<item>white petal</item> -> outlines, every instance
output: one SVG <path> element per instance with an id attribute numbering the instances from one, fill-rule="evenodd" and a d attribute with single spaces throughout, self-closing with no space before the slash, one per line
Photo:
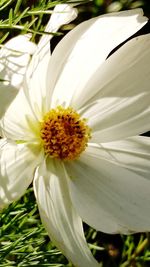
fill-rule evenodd
<path id="1" fill-rule="evenodd" d="M 140 134 L 150 129 L 150 92 L 149 88 L 150 72 L 150 34 L 136 38 L 135 38 L 127 43 L 111 56 L 103 65 L 101 71 L 99 70 L 89 83 L 87 90 L 93 92 L 96 87 L 97 93 L 87 103 L 87 104 L 82 111 L 83 117 L 89 118 L 88 122 L 93 131 L 93 142 L 107 142 L 121 139 Z"/>
<path id="2" fill-rule="evenodd" d="M 116 233 L 114 232 L 124 233 L 148 231 L 150 230 L 150 219 L 149 215 L 150 211 L 150 179 L 147 179 L 127 169 L 101 158 L 101 153 L 97 154 L 97 150 L 91 153 L 85 152 L 80 158 L 80 160 L 66 164 L 67 170 L 70 177 L 69 183 L 71 192 L 72 201 L 83 220 L 98 230 L 109 233 Z"/>
<path id="3" fill-rule="evenodd" d="M 3 137 L 6 137 L 15 140 L 36 141 L 37 138 L 39 134 L 39 123 L 37 119 L 36 115 L 29 104 L 28 98 L 27 97 L 25 93 L 26 90 L 20 90 L 13 102 L 10 105 L 5 114 L 0 122 L 0 128 L 1 128 L 0 132 L 1 132 Z M 5 103 L 1 103 L 2 107 L 6 104 Z"/>
<path id="4" fill-rule="evenodd" d="M 99 265 L 93 257 L 86 243 L 84 235 L 82 226 L 82 222 L 80 218 L 77 214 L 71 202 L 67 183 L 65 170 L 62 164 L 58 162 L 49 162 L 48 169 L 43 165 L 36 172 L 34 182 L 34 188 L 42 221 L 50 237 L 55 244 L 72 263 L 77 267 L 98 267 Z"/>
<path id="5" fill-rule="evenodd" d="M 0 208 L 2 208 L 6 205 L 18 199 L 23 195 L 30 184 L 33 178 L 33 174 L 35 168 L 39 162 L 39 158 L 40 158 L 38 149 L 37 149 L 33 147 L 30 148 L 22 144 L 18 145 L 17 145 L 13 143 L 8 143 L 5 139 L 1 139 L 0 142 Z"/>
<path id="6" fill-rule="evenodd" d="M 6 85 L 4 82 L 0 81 L 0 120 L 3 117 L 6 111 L 10 104 L 14 99 L 18 92 L 18 89 L 17 88 L 12 86 L 13 85 Z"/>
<path id="7" fill-rule="evenodd" d="M 118 165 L 126 168 L 146 178 L 150 179 L 150 137 L 137 136 L 136 137 L 128 138 L 129 139 L 114 142 L 104 143 L 98 145 L 94 145 L 95 149 L 94 150 L 94 155 L 98 154 L 97 155 L 97 157 L 101 157 L 114 163 Z M 93 145 L 92 145 L 87 148 L 88 153 L 92 154 L 93 152 Z"/>
<path id="8" fill-rule="evenodd" d="M 41 113 L 45 113 L 45 109 L 46 109 L 45 105 L 42 103 L 46 104 L 46 101 L 50 102 L 49 98 L 46 94 L 47 86 L 46 81 L 48 62 L 49 64 L 51 54 L 50 53 L 50 41 L 53 36 L 54 35 L 43 35 L 38 45 L 38 47 L 34 55 L 33 56 L 31 63 L 28 70 L 27 77 L 29 89 L 31 88 L 31 101 L 34 107 L 36 114 L 40 117 L 41 117 Z M 50 33 L 50 32 L 54 33 L 64 24 L 68 23 L 72 20 L 77 16 L 76 10 L 70 7 L 69 5 L 65 4 L 61 4 L 56 6 L 45 29 L 45 31 Z"/>
<path id="9" fill-rule="evenodd" d="M 0 51 L 0 79 L 6 80 L 5 84 L 8 85 L 8 84 L 20 89 L 24 75 L 30 59 L 30 56 L 34 53 L 36 46 L 36 45 L 28 40 L 31 38 L 31 35 L 20 35 L 14 38 L 13 38 L 6 43 Z"/>
<path id="10" fill-rule="evenodd" d="M 16 53 L 14 52 L 26 53 L 31 55 L 35 52 L 36 46 L 33 42 L 29 41 L 31 39 L 32 35 L 30 34 L 26 34 L 24 35 L 20 35 L 13 38 L 8 41 L 4 46 L 4 50 L 6 49 L 11 50 L 7 52 L 9 53 L 13 52 Z M 4 54 L 6 52 L 5 50 Z M 3 47 L 2 50 L 3 52 Z"/>
<path id="11" fill-rule="evenodd" d="M 15 97 L 18 91 L 22 86 L 23 79 L 30 59 L 31 54 L 34 52 L 36 45 L 30 42 L 29 40 L 31 36 L 29 35 L 20 35 L 14 38 L 13 38 L 6 43 L 0 51 L 0 99 L 1 103 L 0 114 L 0 118 L 3 116 L 6 110 L 12 101 Z"/>
<path id="12" fill-rule="evenodd" d="M 82 23 L 78 26 L 75 29 L 65 36 L 55 49 L 50 62 L 48 75 L 49 87 L 48 85 L 50 91 L 55 88 L 53 98 L 53 106 L 61 104 L 68 105 L 73 105 L 74 108 L 78 107 L 80 103 L 80 97 L 84 100 L 84 96 L 82 90 L 86 85 L 94 73 L 105 60 L 110 51 L 137 31 L 146 23 L 147 19 L 141 15 L 143 10 L 139 9 L 126 11 L 104 15 L 87 21 Z"/>
<path id="13" fill-rule="evenodd" d="M 24 90 L 19 93 L 16 98 L 7 111 L 2 121 L 1 126 L 3 135 L 16 140 L 18 139 L 22 140 L 35 139 L 38 134 L 39 129 L 38 120 L 42 117 L 46 107 L 44 102 L 49 99 L 46 93 L 46 79 L 45 77 L 47 69 L 47 65 L 50 59 L 50 46 L 49 41 L 52 37 L 52 35 L 42 37 L 37 49 L 33 56 L 32 60 L 27 72 L 27 78 L 24 82 L 23 87 Z M 45 30 L 55 32 L 61 25 L 66 23 L 73 19 L 76 15 L 76 11 L 64 3 L 63 5 L 57 5 Z M 1 100 L 2 110 L 6 111 L 6 101 Z"/>

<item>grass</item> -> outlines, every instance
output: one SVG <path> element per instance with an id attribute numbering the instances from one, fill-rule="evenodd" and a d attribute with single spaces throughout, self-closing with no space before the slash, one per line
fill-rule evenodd
<path id="1" fill-rule="evenodd" d="M 16 266 L 20 267 L 31 266 L 63 266 L 62 263 L 64 264 L 67 262 L 63 256 L 54 246 L 49 240 L 48 236 L 40 220 L 40 219 L 32 188 L 29 188 L 24 196 L 18 201 L 13 203 L 1 213 L 0 226 L 1 227 L 0 234 L 0 266 Z"/>
<path id="2" fill-rule="evenodd" d="M 6 266 L 11 267 L 15 266 L 20 267 L 38 266 L 40 267 L 48 266 L 59 267 L 63 266 L 70 267 L 72 266 L 50 240 L 41 222 L 32 187 L 30 187 L 26 192 L 26 193 L 20 200 L 13 203 L 3 210 L 0 217 L 0 267 L 4 267 Z M 111 267 L 115 266 L 126 267 L 147 267 L 150 263 L 150 256 L 149 235 L 145 233 L 127 236 L 119 235 L 109 235 L 98 232 L 84 224 L 86 237 L 93 254 L 102 265 L 101 266 Z"/>

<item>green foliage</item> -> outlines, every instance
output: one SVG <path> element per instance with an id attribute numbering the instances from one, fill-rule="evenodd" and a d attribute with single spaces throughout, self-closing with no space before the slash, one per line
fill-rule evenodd
<path id="1" fill-rule="evenodd" d="M 0 5 L 0 43 L 2 43 L 7 39 L 19 33 L 27 33 L 29 32 L 33 34 L 32 39 L 32 41 L 35 41 L 35 38 L 37 34 L 39 35 L 43 34 L 43 30 L 45 25 L 47 22 L 49 17 L 52 12 L 52 10 L 57 4 L 62 3 L 70 2 L 74 5 L 75 5 L 80 2 L 78 1 L 53 1 L 41 0 L 43 1 L 35 0 L 16 0 L 18 1 L 10 0 L 1 0 Z"/>
<path id="2" fill-rule="evenodd" d="M 13 203 L 2 211 L 0 217 L 0 267 L 14 267 L 12 266 L 23 267 L 35 266 L 42 267 L 46 266 L 61 267 L 65 266 L 68 267 L 72 266 L 62 254 L 61 254 L 50 240 L 41 222 L 37 206 L 32 188 L 29 188 L 24 196 L 20 200 Z M 149 235 L 145 233 L 127 236 L 115 235 L 109 235 L 98 232 L 84 224 L 86 238 L 93 254 L 101 264 L 100 267 L 148 267 L 150 263 L 150 258 Z"/>
<path id="3" fill-rule="evenodd" d="M 59 252 L 49 240 L 48 236 L 40 220 L 36 202 L 34 196 L 33 191 L 30 187 L 26 193 L 21 199 L 20 201 L 12 203 L 9 207 L 3 210 L 0 217 L 0 266 L 10 266 L 8 267 L 16 266 L 20 267 L 37 266 L 57 266 L 57 267 L 61 266 L 67 262 L 63 255 Z"/>
<path id="4" fill-rule="evenodd" d="M 76 23 L 79 23 L 83 18 L 87 18 L 104 13 L 109 12 L 139 7 L 143 7 L 149 16 L 150 11 L 150 7 L 146 0 L 122 0 L 118 1 L 106 0 L 93 0 L 89 1 L 83 0 L 68 0 L 64 1 L 60 0 L 56 1 L 44 0 L 1 0 L 0 3 L 0 44 L 7 40 L 13 36 L 22 33 L 27 33 L 29 32 L 33 34 L 32 41 L 36 41 L 36 36 L 38 41 L 37 35 L 41 35 L 48 20 L 54 6 L 60 3 L 69 3 L 75 6 L 78 6 L 79 12 L 81 15 L 81 19 L 79 14 L 79 20 L 76 20 Z"/>

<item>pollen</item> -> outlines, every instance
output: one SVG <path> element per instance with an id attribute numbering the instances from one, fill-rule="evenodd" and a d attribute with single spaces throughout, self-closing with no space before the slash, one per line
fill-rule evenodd
<path id="1" fill-rule="evenodd" d="M 72 160 L 77 159 L 80 155 L 87 147 L 88 141 L 91 137 L 91 130 L 87 124 L 86 119 L 81 119 L 80 115 L 70 107 L 66 108 L 59 106 L 55 109 L 51 109 L 44 117 L 41 123 L 40 133 L 42 142 L 44 149 L 46 155 L 51 157 L 56 158 L 63 160 Z"/>

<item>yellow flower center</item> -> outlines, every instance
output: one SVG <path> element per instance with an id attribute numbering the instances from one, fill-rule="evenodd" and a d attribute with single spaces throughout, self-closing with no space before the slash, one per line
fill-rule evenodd
<path id="1" fill-rule="evenodd" d="M 52 109 L 45 115 L 41 124 L 41 130 L 40 128 L 41 137 L 45 153 L 48 156 L 64 160 L 73 160 L 79 157 L 80 154 L 86 149 L 88 141 L 91 136 L 91 131 L 87 124 L 85 119 L 81 119 L 79 114 L 71 108 L 64 108 L 59 105 L 56 109 Z"/>

